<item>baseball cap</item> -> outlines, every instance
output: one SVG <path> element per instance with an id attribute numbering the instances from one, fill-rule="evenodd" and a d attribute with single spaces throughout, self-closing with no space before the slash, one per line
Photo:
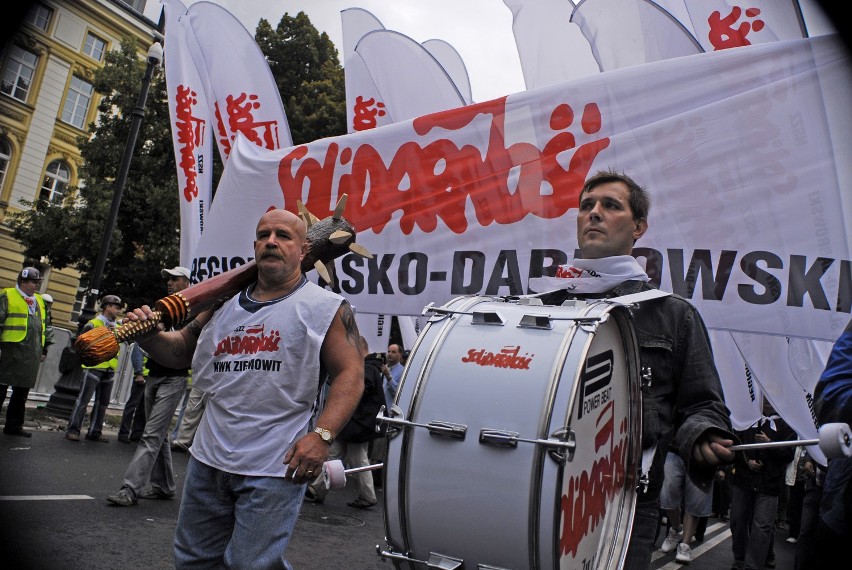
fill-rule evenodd
<path id="1" fill-rule="evenodd" d="M 27 280 L 28 281 L 40 281 L 42 278 L 40 272 L 37 268 L 33 267 L 24 267 L 21 271 L 18 277 L 19 281 Z"/>
<path id="2" fill-rule="evenodd" d="M 185 277 L 188 281 L 190 278 L 190 272 L 188 268 L 177 266 L 171 269 L 162 269 L 161 275 L 165 278 L 169 276 L 178 277 Z"/>

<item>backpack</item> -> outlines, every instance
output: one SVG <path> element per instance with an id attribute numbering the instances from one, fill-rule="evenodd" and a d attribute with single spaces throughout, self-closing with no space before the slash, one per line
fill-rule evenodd
<path id="1" fill-rule="evenodd" d="M 377 359 L 367 358 L 364 365 L 364 392 L 355 411 L 349 421 L 336 437 L 343 442 L 359 443 L 370 441 L 379 435 L 376 429 L 376 418 L 380 409 L 385 403 L 380 363 Z"/>

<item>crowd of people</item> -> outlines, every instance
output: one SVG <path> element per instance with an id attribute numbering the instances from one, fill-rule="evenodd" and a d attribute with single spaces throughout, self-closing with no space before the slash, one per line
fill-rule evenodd
<path id="1" fill-rule="evenodd" d="M 119 441 L 138 443 L 119 490 L 106 499 L 111 505 L 131 507 L 141 499 L 173 499 L 176 489 L 170 451 L 190 451 L 174 545 L 177 568 L 201 565 L 288 568 L 286 550 L 303 501 L 322 502 L 327 491 L 320 476 L 324 461 L 338 457 L 350 468 L 381 460 L 386 451 L 374 421 L 380 407 L 393 405 L 405 366 L 403 346 L 391 344 L 385 353 L 373 353 L 356 327 L 353 311 L 344 298 L 307 280 L 300 265 L 308 250 L 305 221 L 288 211 L 271 209 L 257 223 L 254 247 L 258 278 L 220 306 L 201 313 L 180 328 L 164 330 L 162 324 L 138 339 L 133 351 L 134 384 L 122 418 Z M 681 296 L 656 294 L 648 276 L 631 254 L 634 244 L 648 231 L 649 194 L 627 175 L 606 171 L 588 178 L 580 192 L 576 231 L 581 256 L 556 274 L 567 277 L 540 280 L 536 295 L 546 304 L 631 295 L 641 370 L 643 460 L 632 530 L 623 569 L 648 569 L 663 520 L 668 524 L 660 549 L 685 565 L 692 560 L 691 543 L 702 540 L 709 516 L 730 517 L 733 570 L 774 567 L 775 529 L 780 509 L 790 525 L 787 541 L 798 545 L 796 569 L 819 568 L 820 557 L 835 552 L 849 535 L 851 461 L 835 460 L 822 467 L 793 446 L 733 452 L 733 444 L 796 440 L 796 435 L 765 399 L 762 418 L 747 430 L 733 430 L 706 328 L 697 310 Z M 15 286 L 0 294 L 0 384 L 13 387 L 4 434 L 24 436 L 22 407 L 34 378 L 17 351 L 26 349 L 27 358 L 38 361 L 49 341 L 45 300 L 36 293 L 41 276 L 35 268 L 23 269 Z M 836 344 L 815 394 L 820 421 L 849 421 L 852 380 L 852 328 Z M 114 360 L 84 368 L 84 381 L 64 437 L 79 442 L 89 400 L 96 396 L 85 439 L 104 443 L 103 420 L 115 376 Z M 351 508 L 370 508 L 377 504 L 375 474 L 365 470 L 357 476 Z M 86 327 L 116 327 L 123 305 L 119 297 L 110 294 L 100 299 L 101 312 Z M 262 352 L 252 351 L 253 366 L 238 366 L 246 334 L 271 335 Z M 187 268 L 163 269 L 169 294 L 189 286 Z M 147 321 L 155 316 L 148 305 L 125 313 L 126 322 Z M 169 437 L 171 423 L 182 400 L 182 419 Z M 217 349 L 228 339 L 230 350 Z"/>

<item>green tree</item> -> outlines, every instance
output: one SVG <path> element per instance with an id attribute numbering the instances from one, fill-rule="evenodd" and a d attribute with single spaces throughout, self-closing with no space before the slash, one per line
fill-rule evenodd
<path id="1" fill-rule="evenodd" d="M 299 12 L 294 18 L 286 12 L 274 30 L 266 19 L 259 20 L 254 39 L 265 55 L 282 97 L 294 143 L 301 144 L 326 137 L 346 134 L 346 107 L 343 69 L 340 64 L 337 51 L 327 34 L 318 32 L 304 12 Z"/>
<path id="2" fill-rule="evenodd" d="M 93 270 L 105 229 L 117 177 L 146 63 L 138 56 L 136 44 L 129 38 L 123 41 L 120 50 L 106 54 L 105 66 L 93 74 L 93 85 L 102 96 L 98 106 L 98 123 L 90 126 L 90 135 L 79 140 L 83 163 L 79 172 L 80 186 L 70 189 L 61 205 L 43 201 L 23 202 L 28 209 L 9 218 L 14 235 L 24 246 L 26 256 L 35 259 L 46 258 L 53 268 L 76 267 L 87 283 Z M 101 294 L 116 293 L 133 308 L 164 296 L 161 268 L 178 264 L 180 224 L 176 169 L 170 128 L 164 72 L 158 70 L 151 83 L 144 116 L 127 179 L 101 285 Z M 301 144 L 321 138 L 346 133 L 344 74 L 335 47 L 326 33 L 319 33 L 302 11 L 294 17 L 285 13 L 275 30 L 264 18 L 259 21 L 255 39 L 267 58 L 282 97 L 294 142 Z M 217 154 L 213 163 L 214 189 L 223 168 Z"/>
<path id="3" fill-rule="evenodd" d="M 128 38 L 123 41 L 120 49 L 105 55 L 105 66 L 93 74 L 93 85 L 102 96 L 98 106 L 98 123 L 90 126 L 90 135 L 79 140 L 83 163 L 80 170 L 80 186 L 70 189 L 61 205 L 42 201 L 24 204 L 30 208 L 14 215 L 10 223 L 15 236 L 24 246 L 26 255 L 34 259 L 47 258 L 51 266 L 60 269 L 71 265 L 83 273 L 85 282 L 89 279 L 97 258 L 115 188 L 115 181 L 130 129 L 131 114 L 136 105 L 146 64 L 138 55 L 134 41 Z M 176 170 L 170 131 L 164 73 L 159 69 L 152 80 L 143 119 L 125 187 L 101 285 L 101 295 L 109 293 L 117 294 L 132 307 L 155 300 L 165 295 L 160 271 L 164 267 L 177 265 L 179 255 L 179 211 Z"/>

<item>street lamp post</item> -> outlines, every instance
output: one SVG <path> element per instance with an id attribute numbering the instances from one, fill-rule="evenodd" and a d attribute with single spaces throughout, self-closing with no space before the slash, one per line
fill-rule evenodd
<path id="1" fill-rule="evenodd" d="M 147 65 L 136 106 L 131 114 L 130 129 L 124 153 L 115 182 L 113 197 L 100 250 L 94 266 L 84 304 L 78 323 L 78 334 L 83 325 L 95 316 L 94 304 L 100 295 L 100 287 L 112 237 L 116 224 L 120 205 L 138 135 L 144 115 L 144 110 L 154 69 L 161 64 L 163 56 L 163 49 L 160 43 L 155 41 L 149 49 L 147 57 Z"/>
<path id="2" fill-rule="evenodd" d="M 147 55 L 147 64 L 136 106 L 131 114 L 130 128 L 126 145 L 114 186 L 114 192 L 99 253 L 95 263 L 78 322 L 78 335 L 86 323 L 96 316 L 95 305 L 100 295 L 100 287 L 112 237 L 117 221 L 118 213 L 133 154 L 143 118 L 151 80 L 155 69 L 163 62 L 163 48 L 159 41 L 155 41 L 149 49 Z M 82 370 L 77 366 L 71 371 L 63 374 L 54 386 L 54 391 L 45 408 L 61 417 L 68 417 L 73 409 L 82 381 Z M 158 27 L 160 38 L 162 32 L 164 20 L 162 11 Z"/>

